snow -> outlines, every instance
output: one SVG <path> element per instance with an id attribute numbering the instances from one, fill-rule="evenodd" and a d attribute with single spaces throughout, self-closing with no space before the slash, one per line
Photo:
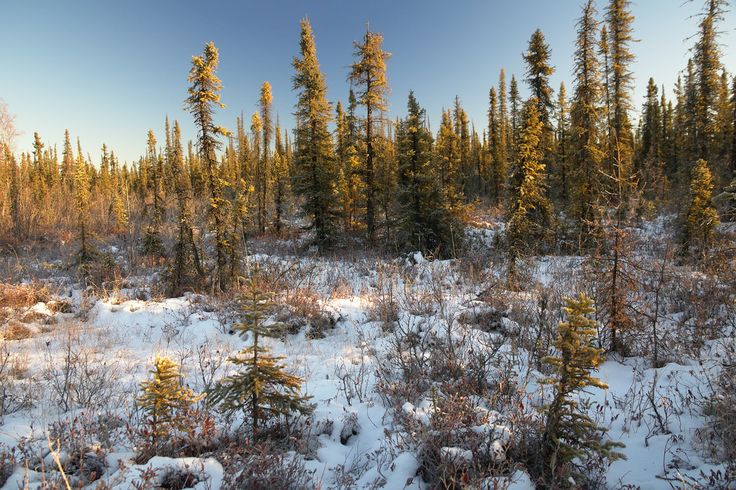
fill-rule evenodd
<path id="1" fill-rule="evenodd" d="M 327 291 L 337 275 L 350 278 L 348 297 L 324 297 L 322 306 L 339 319 L 334 329 L 321 339 L 308 339 L 304 332 L 265 342 L 279 355 L 286 356 L 290 371 L 304 378 L 303 389 L 316 405 L 312 425 L 331 428 L 318 436 L 317 457 L 303 461 L 308 469 L 314 471 L 315 484 L 327 488 L 335 487 L 337 471 L 356 470 L 355 488 L 372 488 L 378 483 L 385 488 L 427 488 L 417 474 L 421 463 L 410 449 L 394 453 L 387 450 L 387 440 L 396 429 L 389 410 L 374 393 L 373 356 L 370 351 L 385 348 L 385 336 L 378 321 L 369 320 L 379 286 L 378 268 L 397 265 L 359 262 L 329 262 L 317 257 L 296 259 L 299 267 L 315 267 L 313 287 Z M 702 413 L 686 403 L 688 390 L 703 389 L 705 376 L 716 364 L 712 357 L 699 363 L 686 359 L 655 369 L 639 358 L 622 360 L 611 358 L 595 374 L 608 384 L 608 390 L 592 390 L 585 395 L 598 422 L 610 428 L 608 438 L 625 443 L 625 459 L 614 462 L 606 472 L 609 486 L 631 484 L 650 489 L 670 489 L 669 479 L 681 475 L 696 478 L 700 472 L 723 467 L 712 463 L 698 450 L 695 440 L 705 422 Z M 226 357 L 241 348 L 246 341 L 228 333 L 215 313 L 202 310 L 195 295 L 150 302 L 130 298 L 122 297 L 95 301 L 87 315 L 79 341 L 103 354 L 100 358 L 118 367 L 117 384 L 132 393 L 146 376 L 154 355 L 164 353 L 183 363 L 187 384 L 199 391 L 205 385 L 194 369 L 197 350 L 206 345 Z M 149 467 L 159 479 L 171 468 L 188 469 L 200 476 L 195 488 L 217 490 L 223 483 L 223 467 L 214 458 L 153 458 L 143 465 L 132 464 L 132 448 L 121 446 L 107 458 L 111 463 L 103 479 L 113 489 L 131 488 Z M 398 296 L 408 289 L 425 290 L 438 279 L 451 294 L 446 307 L 474 319 L 481 311 L 471 292 L 456 288 L 452 261 L 428 261 L 418 252 L 399 264 L 404 271 L 393 278 Z M 11 447 L 24 439 L 45 442 L 45 429 L 51 421 L 73 416 L 42 400 L 35 409 L 5 417 L 0 432 L 0 443 Z M 63 320 L 56 332 L 39 333 L 35 338 L 16 342 L 15 348 L 27 353 L 29 364 L 36 370 L 58 358 L 69 315 L 57 315 Z M 497 462 L 506 461 L 505 446 L 513 435 L 500 414 L 479 404 L 476 408 L 477 424 L 467 429 L 486 435 Z M 579 265 L 581 257 L 548 257 L 537 260 L 535 280 L 547 286 Z M 434 407 L 428 399 L 404 402 L 400 412 L 427 428 L 431 425 Z M 524 404 L 534 405 L 543 391 L 538 382 L 542 375 L 529 366 L 515 366 L 516 373 L 528 373 Z M 502 481 L 517 490 L 535 488 L 530 476 L 520 469 L 509 475 L 486 479 L 487 489 Z M 471 343 L 503 338 L 502 334 L 482 331 L 459 323 L 455 325 Z M 422 316 L 401 312 L 402 318 L 411 317 L 416 328 L 444 330 L 438 315 Z M 442 458 L 457 462 L 473 460 L 473 452 L 466 448 L 441 447 Z M 666 415 L 666 427 L 661 431 L 653 407 L 647 405 L 646 393 L 652 393 L 658 410 Z M 363 384 L 346 390 L 341 378 L 363 374 Z M 4 488 L 14 488 L 25 481 L 24 471 L 19 467 Z M 519 332 L 522 327 L 504 316 L 500 320 L 504 332 Z M 279 261 L 288 259 L 261 255 L 249 257 L 253 261 Z M 40 475 L 30 475 L 27 488 L 40 488 Z M 54 316 L 45 304 L 37 304 L 32 311 Z M 491 241 L 497 230 L 481 230 L 477 235 Z M 111 403 L 103 408 L 125 413 L 126 407 Z M 215 371 L 219 377 L 227 372 L 227 362 Z M 524 355 L 515 355 L 518 362 L 526 362 Z M 46 466 L 50 466 L 53 458 L 46 456 Z"/>

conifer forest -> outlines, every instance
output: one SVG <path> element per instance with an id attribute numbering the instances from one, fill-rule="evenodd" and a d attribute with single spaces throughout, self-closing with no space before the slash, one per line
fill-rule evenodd
<path id="1" fill-rule="evenodd" d="M 43 134 L 43 116 L 29 118 L 3 94 L 4 80 L 24 80 L 24 73 L 6 65 L 0 71 L 0 217 L 0 488 L 117 490 L 138 489 L 736 489 L 736 68 L 725 40 L 736 28 L 736 6 L 727 0 L 691 0 L 697 15 L 683 17 L 690 34 L 664 63 L 678 65 L 675 83 L 656 81 L 637 60 L 640 38 L 635 2 L 628 0 L 578 0 L 573 46 L 557 46 L 532 23 L 518 23 L 527 43 L 495 47 L 524 68 L 514 74 L 497 65 L 495 79 L 471 80 L 483 89 L 483 108 L 470 107 L 459 96 L 443 101 L 446 108 L 437 114 L 424 107 L 421 77 L 407 94 L 391 89 L 402 42 L 380 33 L 380 24 L 365 24 L 336 80 L 323 72 L 321 34 L 330 24 L 312 22 L 306 9 L 278 80 L 263 81 L 233 121 L 225 118 L 228 63 L 239 64 L 272 41 L 264 38 L 238 53 L 207 39 L 196 39 L 198 49 L 181 59 L 176 107 L 140 128 L 137 148 L 115 147 L 115 130 L 101 147 L 91 147 L 74 126 L 59 134 Z M 572 54 L 571 72 L 558 73 L 556 64 Z M 278 112 L 274 100 L 288 102 L 289 113 Z"/>

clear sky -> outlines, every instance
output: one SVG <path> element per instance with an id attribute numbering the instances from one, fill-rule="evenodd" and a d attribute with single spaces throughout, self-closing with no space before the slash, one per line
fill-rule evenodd
<path id="1" fill-rule="evenodd" d="M 223 83 L 222 101 L 228 106 L 217 114 L 218 123 L 234 129 L 236 115 L 243 111 L 247 117 L 256 110 L 259 86 L 266 79 L 273 85 L 274 105 L 284 126 L 290 128 L 295 97 L 291 87 L 292 59 L 298 52 L 299 19 L 308 15 L 315 31 L 318 54 L 332 101 L 347 99 L 347 78 L 353 50 L 352 42 L 361 38 L 366 26 L 385 35 L 384 48 L 393 54 L 387 69 L 392 91 L 390 117 L 404 114 L 408 90 L 413 89 L 421 105 L 427 108 L 433 130 L 437 128 L 440 113 L 458 95 L 479 131 L 485 125 L 489 88 L 497 82 L 500 67 L 522 79 L 524 70 L 521 55 L 532 32 L 538 27 L 545 33 L 557 71 L 552 78 L 555 89 L 563 79 L 571 92 L 573 43 L 582 0 L 366 0 L 280 0 L 203 2 L 177 1 L 56 1 L 0 0 L 2 63 L 0 71 L 0 96 L 17 116 L 18 150 L 29 150 L 34 130 L 60 150 L 65 127 L 81 139 L 83 149 L 97 161 L 103 141 L 124 160 L 131 161 L 144 152 L 147 130 L 152 127 L 161 140 L 165 115 L 181 121 L 185 139 L 195 135 L 190 116 L 183 111 L 191 56 L 200 53 L 206 41 L 213 40 L 220 51 L 219 75 Z M 678 73 L 684 68 L 698 23 L 691 17 L 701 9 L 703 0 L 636 0 L 633 4 L 635 35 L 640 41 L 632 47 L 638 59 L 633 67 L 636 78 L 635 106 L 640 107 L 647 80 L 651 75 L 670 92 Z M 736 13 L 731 11 L 722 26 L 723 61 L 730 72 L 736 72 Z M 607 2 L 599 0 L 598 7 L 601 12 Z"/>

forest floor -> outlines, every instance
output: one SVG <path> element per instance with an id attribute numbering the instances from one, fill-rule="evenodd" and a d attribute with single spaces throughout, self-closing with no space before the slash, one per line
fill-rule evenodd
<path id="1" fill-rule="evenodd" d="M 537 417 L 549 390 L 542 382 L 546 375 L 524 339 L 543 336 L 534 327 L 546 313 L 540 311 L 541 297 L 558 299 L 584 284 L 579 257 L 538 257 L 528 263 L 525 292 L 504 291 L 497 266 L 479 267 L 470 260 L 427 261 L 419 253 L 393 260 L 368 257 L 336 258 L 255 254 L 247 259 L 282 284 L 278 299 L 287 312 L 275 316 L 295 321 L 295 332 L 266 342 L 283 360 L 289 371 L 303 378 L 302 388 L 316 408 L 301 441 L 285 457 L 300 460 L 314 488 L 428 488 L 421 475 L 423 450 L 404 437 L 409 429 L 398 422 L 397 413 L 425 424 L 434 416 L 432 391 L 418 390 L 401 405 L 380 390 L 398 330 L 412 330 L 447 342 L 466 353 L 490 348 L 494 354 L 489 383 L 512 380 L 516 389 L 507 412 L 481 398 L 472 402 L 487 415 L 478 424 L 485 424 L 499 472 L 483 481 L 486 488 L 534 488 L 529 472 L 505 450 L 516 436 L 515 416 Z M 43 281 L 53 293 L 3 310 L 4 398 L 22 401 L 0 423 L 0 450 L 7 479 L 4 488 L 43 488 L 44 482 L 60 478 L 59 464 L 77 484 L 97 489 L 101 482 L 114 489 L 144 488 L 143 482 L 160 486 L 169 467 L 187 468 L 198 475 L 192 488 L 217 489 L 225 486 L 226 472 L 217 452 L 186 458 L 157 457 L 137 465 L 129 427 L 136 418 L 135 398 L 156 354 L 166 354 L 181 365 L 186 384 L 199 394 L 232 369 L 227 358 L 249 343 L 230 330 L 237 315 L 223 298 L 194 294 L 172 299 L 155 298 L 148 286 L 156 275 L 129 276 L 120 287 L 104 294 L 81 290 L 69 279 L 52 274 Z M 595 375 L 609 385 L 607 390 L 591 389 L 579 397 L 593 419 L 609 430 L 606 438 L 623 443 L 625 458 L 599 467 L 601 486 L 655 489 L 707 484 L 709 476 L 726 470 L 709 448 L 707 405 L 729 337 L 711 338 L 688 352 L 675 350 L 656 368 L 647 357 L 609 355 Z M 86 454 L 97 454 L 100 470 L 91 484 L 71 469 L 75 446 Z M 459 443 L 441 449 L 448 459 L 472 460 L 475 449 Z M 682 320 L 685 313 L 672 310 L 663 315 L 662 330 L 695 323 Z M 217 421 L 235 432 L 242 420 Z M 474 233 L 490 243 L 492 233 L 478 229 Z M 555 324 L 562 315 L 550 307 L 549 320 Z"/>

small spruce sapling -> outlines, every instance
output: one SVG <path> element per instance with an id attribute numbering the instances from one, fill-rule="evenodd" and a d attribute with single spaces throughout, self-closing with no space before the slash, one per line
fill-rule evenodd
<path id="1" fill-rule="evenodd" d="M 276 338 L 281 336 L 284 325 L 276 323 L 266 323 L 273 304 L 272 296 L 262 290 L 258 283 L 257 269 L 246 282 L 241 303 L 243 321 L 233 327 L 241 336 L 250 338 L 251 344 L 229 359 L 239 370 L 235 373 L 222 379 L 209 394 L 209 402 L 213 405 L 218 405 L 222 411 L 229 415 L 242 410 L 250 415 L 253 439 L 257 439 L 259 428 L 272 417 L 286 417 L 295 412 L 307 415 L 313 410 L 307 401 L 311 398 L 300 393 L 302 379 L 287 372 L 284 365 L 280 363 L 285 357 L 272 355 L 270 349 L 261 344 L 262 337 Z"/>
<path id="2" fill-rule="evenodd" d="M 568 320 L 560 323 L 557 337 L 554 344 L 558 355 L 546 357 L 542 360 L 552 368 L 553 374 L 542 382 L 553 387 L 553 398 L 550 404 L 545 406 L 546 422 L 542 451 L 544 467 L 542 473 L 546 485 L 556 488 L 569 485 L 574 481 L 581 482 L 583 475 L 572 466 L 575 460 L 584 461 L 595 455 L 602 456 L 612 461 L 624 457 L 613 449 L 624 446 L 619 442 L 601 440 L 607 430 L 597 425 L 579 405 L 575 395 L 590 387 L 607 389 L 607 385 L 590 373 L 601 364 L 603 350 L 592 346 L 596 334 L 595 321 L 589 317 L 593 312 L 592 301 L 583 293 L 576 298 L 568 298 L 564 309 Z"/>

